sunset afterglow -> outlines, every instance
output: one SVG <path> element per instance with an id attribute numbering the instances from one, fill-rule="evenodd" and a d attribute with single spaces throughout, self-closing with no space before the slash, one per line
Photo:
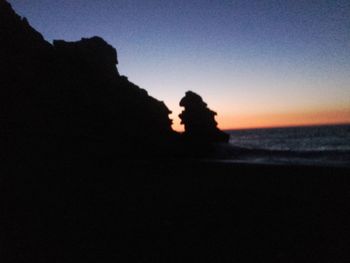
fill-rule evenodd
<path id="1" fill-rule="evenodd" d="M 83 37 L 98 35 L 105 39 L 118 50 L 119 71 L 154 97 L 163 101 L 173 111 L 174 129 L 183 130 L 177 117 L 182 109 L 177 105 L 188 89 L 201 95 L 210 108 L 218 113 L 217 119 L 220 128 L 227 129 L 344 123 L 350 123 L 350 3 L 346 0 L 324 1 L 183 1 L 144 1 L 138 0 L 124 1 L 73 1 L 67 0 L 57 1 L 11 1 L 13 6 L 21 15 L 26 16 L 32 25 L 39 30 L 48 41 L 55 39 L 77 40 Z"/>

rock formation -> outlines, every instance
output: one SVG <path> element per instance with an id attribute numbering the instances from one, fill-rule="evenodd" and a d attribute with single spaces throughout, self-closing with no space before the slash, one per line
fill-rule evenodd
<path id="1" fill-rule="evenodd" d="M 164 150 L 177 135 L 171 128 L 172 122 L 169 118 L 170 111 L 163 102 L 156 100 L 119 73 L 116 66 L 118 62 L 116 50 L 102 39 L 98 37 L 86 38 L 76 42 L 54 41 L 53 45 L 44 40 L 41 34 L 31 27 L 26 19 L 17 15 L 6 1 L 0 0 L 0 108 L 0 140 L 8 146 L 3 155 L 12 152 L 13 156 L 18 156 L 26 152 L 28 156 L 35 152 L 48 152 L 54 155 L 70 153 L 76 150 L 78 154 L 86 152 L 105 152 L 119 156 L 136 156 L 148 152 L 147 156 L 163 153 Z"/>
<path id="2" fill-rule="evenodd" d="M 215 117 L 217 113 L 209 109 L 206 104 L 199 95 L 193 92 L 187 91 L 185 97 L 180 100 L 180 106 L 184 107 L 185 109 L 179 116 L 181 120 L 181 124 L 184 124 L 185 127 L 184 138 L 189 141 L 193 141 L 202 143 L 207 142 L 228 142 L 230 136 L 217 128 L 217 122 L 215 121 Z"/>
<path id="3" fill-rule="evenodd" d="M 127 77 L 120 75 L 117 68 L 117 51 L 100 37 L 84 38 L 76 42 L 57 40 L 51 44 L 45 40 L 41 34 L 31 27 L 26 18 L 19 17 L 5 0 L 0 0 L 0 138 L 2 147 L 0 159 L 24 156 L 32 158 L 38 152 L 40 161 L 44 157 L 56 159 L 61 156 L 78 156 L 89 153 L 120 157 L 169 156 L 173 150 L 181 152 L 176 145 L 180 137 L 171 127 L 172 122 L 169 118 L 170 111 L 164 103 L 148 95 L 146 91 L 129 81 Z M 227 141 L 227 136 L 219 131 L 214 120 L 214 113 L 206 109 L 200 97 L 189 93 L 181 103 L 187 109 L 182 115 L 186 128 L 185 138 L 193 138 L 198 136 L 198 140 L 211 141 Z"/>
<path id="4" fill-rule="evenodd" d="M 101 38 L 96 36 L 91 38 L 83 38 L 79 41 L 75 42 L 68 42 L 61 40 L 54 40 L 53 45 L 57 53 L 61 56 L 77 62 L 82 62 L 87 65 L 91 66 L 93 71 L 98 74 L 103 78 L 115 78 L 119 76 L 119 74 L 116 66 L 118 63 L 117 55 L 117 51 L 105 41 Z"/>

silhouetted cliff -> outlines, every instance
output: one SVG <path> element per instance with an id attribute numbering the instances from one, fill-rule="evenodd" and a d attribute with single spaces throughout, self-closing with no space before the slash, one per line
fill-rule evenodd
<path id="1" fill-rule="evenodd" d="M 116 156 L 151 156 L 169 156 L 174 149 L 179 150 L 176 142 L 181 138 L 171 127 L 172 121 L 168 118 L 171 112 L 163 102 L 149 96 L 147 92 L 129 81 L 126 77 L 119 74 L 117 67 L 118 62 L 116 50 L 100 37 L 84 38 L 76 42 L 57 40 L 51 44 L 44 40 L 41 34 L 31 27 L 26 19 L 17 15 L 6 1 L 0 0 L 0 69 L 0 111 L 0 137 L 3 142 L 3 155 L 17 156 L 26 155 L 32 156 L 36 153 L 54 158 L 58 156 L 77 155 L 88 153 Z M 188 122 L 184 122 L 186 126 L 186 135 L 199 136 L 207 141 L 224 141 L 226 137 L 221 136 L 210 118 L 201 119 L 199 128 L 204 127 L 207 131 L 200 133 Z M 197 121 L 191 120 L 195 128 Z"/>
<path id="2" fill-rule="evenodd" d="M 72 148 L 80 151 L 82 146 L 86 150 L 96 151 L 100 149 L 118 154 L 135 154 L 149 146 L 156 152 L 177 135 L 171 128 L 170 112 L 163 102 L 157 100 L 148 95 L 146 91 L 128 81 L 126 77 L 120 76 L 116 67 L 118 62 L 116 50 L 99 37 L 94 37 L 76 42 L 54 41 L 53 45 L 45 41 L 43 37 L 28 24 L 27 20 L 16 15 L 9 4 L 4 1 L 0 1 L 0 33 L 1 39 L 0 48 L 1 84 L 0 93 L 2 137 L 11 144 L 9 148 L 17 153 L 26 150 L 60 151 L 65 152 Z"/>

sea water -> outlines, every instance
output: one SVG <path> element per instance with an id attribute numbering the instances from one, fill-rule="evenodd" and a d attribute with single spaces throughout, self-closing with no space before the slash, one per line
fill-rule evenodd
<path id="1" fill-rule="evenodd" d="M 350 125 L 335 125 L 331 126 L 296 127 L 286 128 L 255 129 L 245 130 L 233 130 L 227 131 L 230 135 L 230 144 L 232 147 L 232 153 L 237 152 L 232 156 L 232 160 L 249 162 L 272 163 L 298 164 L 321 165 L 350 166 Z"/>

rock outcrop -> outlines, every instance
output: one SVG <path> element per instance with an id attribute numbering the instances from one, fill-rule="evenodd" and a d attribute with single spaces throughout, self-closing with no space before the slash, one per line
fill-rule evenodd
<path id="1" fill-rule="evenodd" d="M 19 156 L 25 154 L 31 156 L 36 152 L 52 153 L 54 158 L 74 152 L 78 155 L 89 152 L 110 154 L 108 156 L 141 156 L 163 155 L 168 152 L 167 148 L 177 135 L 171 128 L 172 122 L 169 118 L 170 111 L 163 102 L 149 96 L 147 92 L 119 74 L 116 66 L 118 62 L 116 50 L 100 37 L 85 38 L 76 42 L 54 41 L 53 45 L 44 40 L 41 34 L 31 27 L 26 19 L 17 15 L 6 1 L 0 0 L 0 108 L 0 134 L 3 155 Z"/>
<path id="2" fill-rule="evenodd" d="M 217 113 L 209 109 L 206 104 L 200 96 L 193 92 L 187 91 L 185 97 L 180 100 L 180 106 L 184 107 L 185 109 L 179 116 L 181 120 L 181 124 L 184 124 L 185 128 L 185 132 L 183 134 L 184 138 L 189 141 L 202 143 L 221 142 L 228 142 L 230 136 L 217 128 L 217 122 L 215 121 L 215 117 Z"/>
<path id="3" fill-rule="evenodd" d="M 3 158 L 34 157 L 37 153 L 39 161 L 44 158 L 59 159 L 63 156 L 71 156 L 71 159 L 90 153 L 111 157 L 138 157 L 179 155 L 183 151 L 177 142 L 182 138 L 208 142 L 227 141 L 227 136 L 216 128 L 213 112 L 207 109 L 199 96 L 189 92 L 181 103 L 187 110 L 181 115 L 186 128 L 185 136 L 182 137 L 171 128 L 172 121 L 169 117 L 170 111 L 164 103 L 148 95 L 146 91 L 129 81 L 127 77 L 120 75 L 117 68 L 118 60 L 116 50 L 100 37 L 85 38 L 75 42 L 56 40 L 51 44 L 45 40 L 41 34 L 31 27 L 26 18 L 19 17 L 5 0 L 0 0 L 0 135 L 2 148 L 0 152 Z"/>
<path id="4" fill-rule="evenodd" d="M 87 65 L 91 66 L 95 73 L 95 74 L 99 74 L 102 78 L 115 78 L 120 77 L 116 66 L 118 65 L 117 52 L 115 48 L 114 48 L 101 38 L 96 36 L 91 38 L 83 38 L 79 41 L 75 42 L 67 42 L 63 40 L 56 40 L 52 42 L 56 52 L 61 56 L 71 60 L 78 61 Z"/>

